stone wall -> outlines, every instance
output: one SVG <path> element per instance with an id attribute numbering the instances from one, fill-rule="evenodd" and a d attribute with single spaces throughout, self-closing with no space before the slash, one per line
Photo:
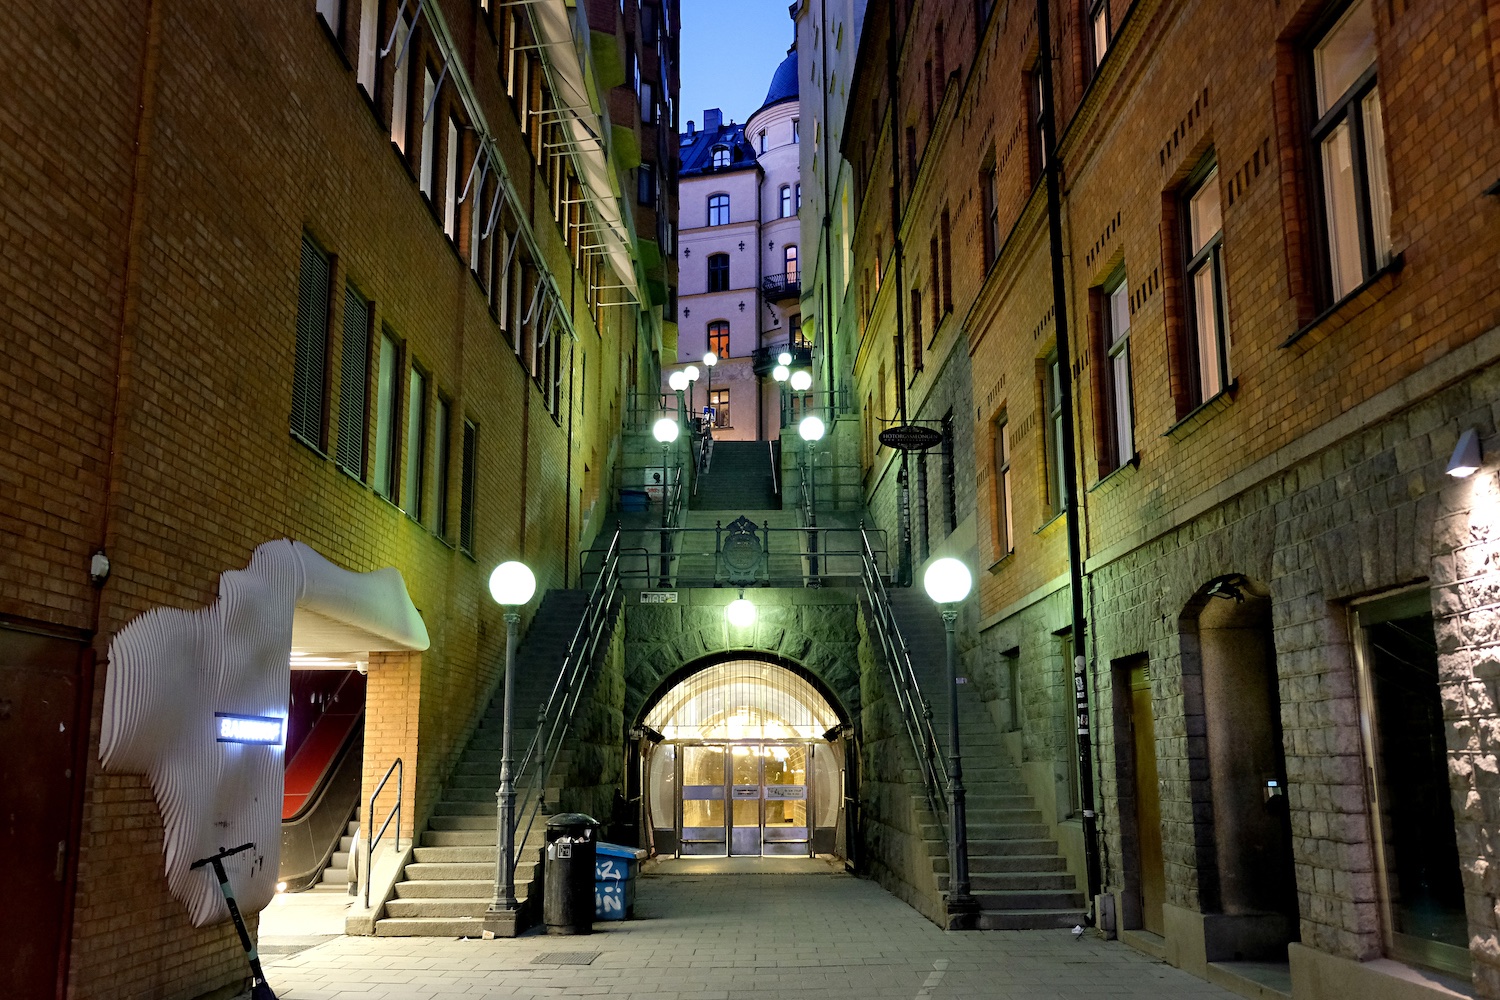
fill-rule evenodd
<path id="1" fill-rule="evenodd" d="M 596 654 L 596 662 L 589 675 L 564 750 L 565 766 L 556 782 L 560 787 L 559 803 L 563 812 L 580 812 L 592 816 L 605 826 L 604 835 L 609 835 L 608 825 L 611 821 L 616 791 L 625 793 L 625 636 L 617 615 L 607 646 Z"/>

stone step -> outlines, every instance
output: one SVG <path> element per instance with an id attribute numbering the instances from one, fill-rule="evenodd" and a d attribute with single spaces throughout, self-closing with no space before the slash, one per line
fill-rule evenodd
<path id="1" fill-rule="evenodd" d="M 1076 880 L 1067 872 L 1000 872 L 980 873 L 970 870 L 970 887 L 972 892 L 991 891 L 1017 892 L 1022 891 L 1077 891 Z M 949 884 L 948 873 L 938 873 L 939 890 L 947 892 Z"/>
<path id="2" fill-rule="evenodd" d="M 495 865 L 493 858 L 487 863 L 478 861 L 466 863 L 414 863 L 406 865 L 404 877 L 419 880 L 465 879 L 465 880 L 494 878 Z"/>
<path id="3" fill-rule="evenodd" d="M 422 834 L 421 841 L 423 848 L 430 848 L 487 847 L 493 852 L 497 844 L 497 831 L 494 824 L 488 824 L 486 828 L 452 830 L 440 829 L 430 829 Z"/>
<path id="4" fill-rule="evenodd" d="M 1031 910 L 1082 910 L 1084 903 L 1084 895 L 1076 890 L 1064 890 L 972 891 L 982 910 L 1001 910 L 1008 911 Z"/>
<path id="5" fill-rule="evenodd" d="M 1059 872 L 1066 871 L 1066 859 L 1055 854 L 1045 855 L 990 855 L 978 856 L 971 854 L 969 860 L 971 875 L 989 872 Z"/>
<path id="6" fill-rule="evenodd" d="M 497 817 L 492 809 L 490 816 L 476 815 L 435 815 L 429 821 L 429 829 L 433 831 L 488 831 L 493 837 L 497 829 Z"/>
<path id="7" fill-rule="evenodd" d="M 461 937 L 478 938 L 482 935 L 483 921 L 481 917 L 410 917 L 395 919 L 383 919 L 376 922 L 375 935 L 379 937 Z"/>
<path id="8" fill-rule="evenodd" d="M 478 788 L 486 790 L 490 795 L 495 795 L 499 784 L 498 776 L 492 771 L 484 771 L 467 773 L 459 772 L 451 776 L 446 786 L 446 790 L 451 790 L 455 788 Z"/>
<path id="9" fill-rule="evenodd" d="M 981 824 L 1013 824 L 1017 823 L 1038 824 L 1043 822 L 1040 811 L 1029 807 L 1003 808 L 971 808 L 966 809 L 967 824 L 970 830 Z"/>
<path id="10" fill-rule="evenodd" d="M 971 870 L 975 859 L 990 856 L 1014 857 L 1019 856 L 1047 856 L 1056 855 L 1058 851 L 1056 842 L 1050 838 L 1016 839 L 990 842 L 982 845 L 975 844 L 971 835 L 970 846 Z"/>
<path id="11" fill-rule="evenodd" d="M 456 917 L 483 917 L 492 900 L 491 895 L 481 897 L 467 898 L 409 898 L 392 900 L 386 904 L 386 919 Z"/>
<path id="12" fill-rule="evenodd" d="M 446 799 L 437 803 L 434 808 L 434 818 L 441 816 L 489 816 L 493 825 L 498 810 L 493 792 L 488 800 L 473 800 L 459 801 Z"/>
<path id="13" fill-rule="evenodd" d="M 985 930 L 1023 930 L 1067 928 L 1081 925 L 1085 918 L 1081 909 L 1057 909 L 1053 910 L 1036 910 L 1006 911 L 984 910 L 978 914 L 976 927 Z"/>
<path id="14" fill-rule="evenodd" d="M 415 848 L 414 859 L 416 863 L 483 863 L 487 861 L 492 864 L 495 854 L 495 846 L 486 847 L 470 845 L 466 846 L 427 846 Z"/>
<path id="15" fill-rule="evenodd" d="M 495 805 L 496 789 L 492 786 L 455 786 L 451 783 L 444 789 L 443 796 L 444 803 L 470 802 L 487 802 L 493 809 Z"/>
<path id="16" fill-rule="evenodd" d="M 396 898 L 491 898 L 494 886 L 492 865 L 489 879 L 441 879 L 411 880 L 399 882 L 395 885 Z"/>

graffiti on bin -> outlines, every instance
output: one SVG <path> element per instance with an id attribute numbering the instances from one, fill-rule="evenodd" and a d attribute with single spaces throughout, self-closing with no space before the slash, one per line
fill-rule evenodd
<path id="1" fill-rule="evenodd" d="M 611 913 L 624 913 L 624 894 L 622 885 L 596 884 L 596 913 L 603 915 Z"/>
<path id="2" fill-rule="evenodd" d="M 624 880 L 627 876 L 626 867 L 615 859 L 596 859 L 595 879 L 600 880 Z"/>

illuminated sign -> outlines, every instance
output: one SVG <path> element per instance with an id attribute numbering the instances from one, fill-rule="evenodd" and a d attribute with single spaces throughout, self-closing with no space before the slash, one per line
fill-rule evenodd
<path id="1" fill-rule="evenodd" d="M 242 716 L 223 713 L 215 713 L 217 724 L 217 741 L 247 744 L 281 745 L 283 737 L 283 720 L 279 718 Z"/>

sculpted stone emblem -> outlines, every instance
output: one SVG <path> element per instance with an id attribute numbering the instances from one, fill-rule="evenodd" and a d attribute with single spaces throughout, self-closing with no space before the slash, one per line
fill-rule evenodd
<path id="1" fill-rule="evenodd" d="M 760 574 L 764 556 L 764 547 L 757 524 L 741 515 L 729 524 L 720 551 L 722 565 L 729 581 L 736 584 L 755 582 Z"/>

